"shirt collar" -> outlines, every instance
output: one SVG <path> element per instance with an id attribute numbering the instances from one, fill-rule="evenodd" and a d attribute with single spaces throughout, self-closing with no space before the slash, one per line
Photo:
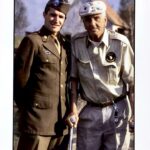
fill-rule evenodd
<path id="1" fill-rule="evenodd" d="M 104 33 L 100 42 L 100 44 L 103 43 L 108 47 L 109 43 L 109 34 L 107 28 L 106 30 L 105 28 Z M 87 43 L 86 41 L 87 48 L 91 43 L 92 45 L 91 40 L 89 37 L 90 36 L 87 36 Z"/>

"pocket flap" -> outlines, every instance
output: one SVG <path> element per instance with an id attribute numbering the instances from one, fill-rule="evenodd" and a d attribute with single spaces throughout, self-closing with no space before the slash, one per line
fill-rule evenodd
<path id="1" fill-rule="evenodd" d="M 37 95 L 36 96 L 35 95 L 32 103 L 32 107 L 35 107 L 41 109 L 47 109 L 52 108 L 52 104 L 50 98 Z"/>

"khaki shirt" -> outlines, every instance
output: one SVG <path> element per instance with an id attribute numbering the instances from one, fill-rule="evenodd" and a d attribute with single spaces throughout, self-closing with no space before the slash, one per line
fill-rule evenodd
<path id="1" fill-rule="evenodd" d="M 133 63 L 134 59 L 134 54 L 129 42 L 127 38 L 124 36 L 115 32 L 106 29 L 101 40 L 99 45 L 95 46 L 89 39 L 88 35 L 86 32 L 75 36 L 72 40 L 72 64 L 71 77 L 75 78 L 79 78 L 83 91 L 82 95 L 86 100 L 91 101 L 97 103 L 101 103 L 109 101 L 117 97 L 126 92 L 126 84 L 133 85 L 134 83 L 134 67 Z"/>

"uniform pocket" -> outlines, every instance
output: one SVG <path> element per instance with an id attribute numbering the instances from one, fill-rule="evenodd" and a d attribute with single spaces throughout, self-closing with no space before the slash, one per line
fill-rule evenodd
<path id="1" fill-rule="evenodd" d="M 52 53 L 49 50 L 43 49 L 41 50 L 40 50 L 36 57 L 35 61 L 33 62 L 36 63 L 32 66 L 34 66 L 33 70 L 34 68 L 34 74 L 35 72 L 38 81 L 40 81 L 48 83 L 50 81 L 45 81 L 47 80 L 56 79 L 57 75 L 56 77 L 56 71 L 58 67 L 59 63 L 59 61 L 57 57 Z M 44 79 L 43 77 L 44 74 Z M 46 51 L 48 52 L 45 52 Z"/>
<path id="2" fill-rule="evenodd" d="M 92 72 L 90 64 L 90 61 L 86 61 L 78 59 L 78 67 L 80 76 L 85 77 L 89 77 L 89 74 L 91 77 Z"/>
<path id="3" fill-rule="evenodd" d="M 38 95 L 34 95 L 32 100 L 31 107 L 34 107 L 40 109 L 47 109 L 52 108 L 52 103 L 49 97 L 46 97 Z"/>
<path id="4" fill-rule="evenodd" d="M 57 59 L 55 55 L 50 51 L 44 48 L 40 51 L 39 52 L 39 56 L 38 54 L 39 60 L 41 63 L 54 64 L 57 62 Z"/>

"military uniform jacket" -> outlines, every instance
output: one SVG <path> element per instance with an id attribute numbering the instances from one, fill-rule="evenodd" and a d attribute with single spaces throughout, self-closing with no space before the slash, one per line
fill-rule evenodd
<path id="1" fill-rule="evenodd" d="M 43 135 L 49 135 L 66 134 L 67 132 L 64 120 L 67 111 L 66 88 L 67 78 L 67 74 L 68 54 L 67 49 L 69 45 L 61 35 L 59 37 L 59 41 L 61 45 L 61 52 L 60 56 L 57 49 L 55 46 L 54 40 L 52 37 L 50 32 L 43 26 L 40 31 L 29 34 L 25 36 L 17 50 L 14 63 L 14 99 L 21 112 L 20 123 L 20 128 L 22 132 Z"/>

